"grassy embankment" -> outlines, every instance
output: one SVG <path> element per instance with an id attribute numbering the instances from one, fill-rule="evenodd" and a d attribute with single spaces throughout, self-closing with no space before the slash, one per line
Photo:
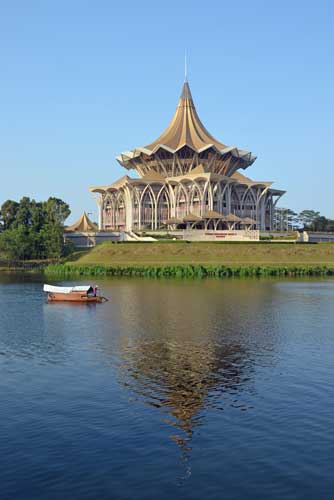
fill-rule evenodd
<path id="1" fill-rule="evenodd" d="M 334 275 L 334 243 L 319 244 L 271 243 L 215 243 L 199 242 L 123 243 L 113 244 L 108 242 L 80 255 L 78 259 L 59 264 L 48 266 L 45 272 L 63 275 L 104 275 L 179 276 L 183 277 L 192 276 L 248 276 L 271 275 Z"/>

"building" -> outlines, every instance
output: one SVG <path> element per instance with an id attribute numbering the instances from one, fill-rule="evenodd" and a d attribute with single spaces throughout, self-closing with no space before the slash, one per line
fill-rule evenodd
<path id="1" fill-rule="evenodd" d="M 175 113 L 169 125 L 159 138 L 144 147 L 140 147 L 120 154 L 116 159 L 126 170 L 134 170 L 139 174 L 136 178 L 126 175 L 110 185 L 89 188 L 96 196 L 99 212 L 99 230 L 128 231 L 170 229 L 234 230 L 239 229 L 273 229 L 274 207 L 284 191 L 272 189 L 272 182 L 260 182 L 251 180 L 240 172 L 252 165 L 256 158 L 252 153 L 220 143 L 206 130 L 196 111 L 188 82 L 185 81 Z"/>

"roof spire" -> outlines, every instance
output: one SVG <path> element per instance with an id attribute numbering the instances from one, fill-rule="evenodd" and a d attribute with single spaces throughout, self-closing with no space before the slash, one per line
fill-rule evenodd
<path id="1" fill-rule="evenodd" d="M 185 49 L 185 82 L 189 81 L 188 80 L 188 77 L 187 72 L 188 74 L 187 67 L 187 49 Z"/>

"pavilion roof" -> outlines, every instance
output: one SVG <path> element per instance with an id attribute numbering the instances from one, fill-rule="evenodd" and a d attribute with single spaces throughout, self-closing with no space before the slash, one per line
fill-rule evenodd
<path id="1" fill-rule="evenodd" d="M 176 218 L 171 218 L 165 221 L 165 225 L 180 224 L 184 223 L 183 222 L 183 219 L 178 218 L 174 217 Z"/>
<path id="2" fill-rule="evenodd" d="M 82 232 L 97 231 L 97 227 L 88 217 L 85 211 L 81 216 L 75 223 L 70 226 L 66 227 L 65 230 L 67 232 Z"/>
<path id="3" fill-rule="evenodd" d="M 251 225 L 256 224 L 256 221 L 251 218 L 247 217 L 243 218 L 242 217 L 241 224 Z"/>
<path id="4" fill-rule="evenodd" d="M 212 210 L 209 210 L 205 212 L 202 217 L 205 219 L 225 219 L 225 215 L 222 214 L 216 211 Z"/>
<path id="5" fill-rule="evenodd" d="M 230 214 L 232 213 L 229 214 L 225 216 L 225 220 L 228 222 L 238 222 L 242 221 L 242 219 L 234 214 Z"/>
<path id="6" fill-rule="evenodd" d="M 202 217 L 192 213 L 188 213 L 183 219 L 184 222 L 194 222 L 201 221 L 202 219 Z"/>

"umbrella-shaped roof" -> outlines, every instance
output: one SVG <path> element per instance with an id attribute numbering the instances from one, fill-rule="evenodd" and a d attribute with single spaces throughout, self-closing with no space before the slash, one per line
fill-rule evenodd
<path id="1" fill-rule="evenodd" d="M 216 211 L 212 210 L 209 210 L 205 212 L 202 217 L 205 219 L 225 219 L 225 215 L 222 214 Z"/>
<path id="2" fill-rule="evenodd" d="M 191 213 L 188 213 L 183 219 L 184 222 L 197 222 L 202 220 L 202 217 L 199 216 Z"/>
<path id="3" fill-rule="evenodd" d="M 207 130 L 202 123 L 196 111 L 188 82 L 185 80 L 182 90 L 180 98 L 174 115 L 170 123 L 163 133 L 154 141 L 145 147 L 145 149 L 152 151 L 159 145 L 167 146 L 173 150 L 177 150 L 182 146 L 187 145 L 197 152 L 209 145 L 214 145 L 220 150 L 225 149 L 227 146 L 213 137 Z"/>
<path id="4" fill-rule="evenodd" d="M 234 214 L 230 214 L 232 213 L 229 214 L 225 216 L 225 220 L 228 222 L 240 222 L 242 219 Z"/>
<path id="5" fill-rule="evenodd" d="M 171 218 L 165 221 L 164 224 L 167 225 L 182 224 L 183 222 L 183 220 L 175 217 L 176 218 Z"/>
<path id="6" fill-rule="evenodd" d="M 66 233 L 67 232 L 84 232 L 97 231 L 97 227 L 88 217 L 85 211 L 82 215 L 74 224 L 65 228 Z"/>
<path id="7" fill-rule="evenodd" d="M 256 221 L 248 217 L 246 217 L 241 220 L 241 224 L 248 225 L 252 225 L 256 224 Z"/>
<path id="8" fill-rule="evenodd" d="M 140 168 L 141 173 L 141 177 L 146 168 L 152 169 L 152 165 L 147 163 L 147 159 L 152 159 L 156 154 L 160 155 L 159 160 L 163 159 L 164 155 L 174 154 L 186 147 L 195 154 L 203 153 L 207 150 L 213 150 L 223 160 L 233 156 L 234 164 L 226 169 L 232 172 L 239 168 L 246 168 L 254 162 L 256 157 L 249 152 L 232 146 L 228 146 L 214 138 L 205 127 L 201 121 L 197 113 L 190 90 L 189 83 L 185 80 L 176 110 L 172 119 L 165 131 L 155 140 L 146 146 L 123 152 L 116 158 L 119 163 L 126 168 Z M 143 166 L 140 158 L 144 159 L 145 169 Z M 219 169 L 224 169 L 221 164 Z"/>

